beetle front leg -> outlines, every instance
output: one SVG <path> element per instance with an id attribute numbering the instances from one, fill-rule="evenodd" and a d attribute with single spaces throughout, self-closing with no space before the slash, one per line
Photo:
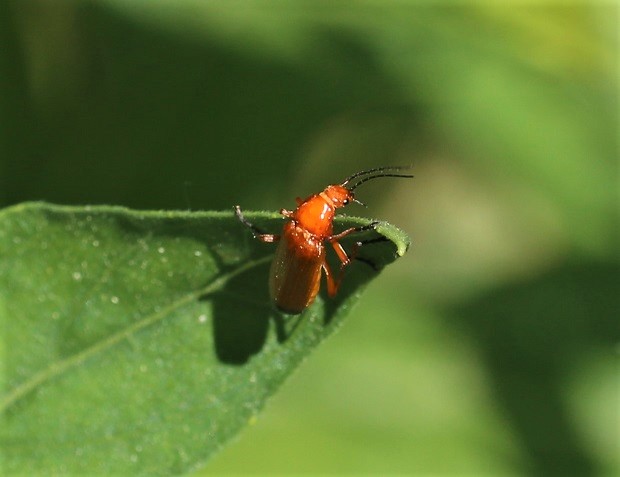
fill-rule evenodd
<path id="1" fill-rule="evenodd" d="M 345 230 L 337 234 L 331 235 L 325 239 L 331 243 L 336 242 L 345 237 L 351 234 L 365 231 L 370 230 L 374 230 L 379 222 L 378 221 L 374 221 L 369 224 L 364 226 L 352 227 Z"/>
<path id="2" fill-rule="evenodd" d="M 363 244 L 375 241 L 375 239 L 367 241 L 358 241 L 349 256 L 346 252 L 338 240 L 351 234 L 371 230 L 375 230 L 376 225 L 380 222 L 374 221 L 367 225 L 348 228 L 341 232 L 330 236 L 326 240 L 330 242 L 342 264 L 341 269 L 347 266 L 357 255 L 357 251 Z"/>
<path id="3" fill-rule="evenodd" d="M 237 217 L 245 226 L 249 228 L 252 233 L 253 237 L 263 242 L 268 243 L 272 243 L 277 241 L 280 239 L 280 235 L 272 234 L 265 233 L 264 231 L 248 221 L 243 215 L 239 205 L 234 206 L 235 213 Z"/>
<path id="4" fill-rule="evenodd" d="M 379 222 L 374 221 L 371 223 L 364 226 L 350 228 L 329 237 L 327 239 L 332 245 L 342 264 L 341 266 L 341 270 L 348 265 L 355 259 L 367 264 L 376 271 L 380 269 L 377 265 L 370 260 L 358 256 L 358 252 L 361 247 L 368 244 L 381 242 L 389 240 L 384 236 L 355 242 L 350 253 L 348 255 L 338 240 L 344 237 L 354 233 L 370 230 L 374 230 Z"/>

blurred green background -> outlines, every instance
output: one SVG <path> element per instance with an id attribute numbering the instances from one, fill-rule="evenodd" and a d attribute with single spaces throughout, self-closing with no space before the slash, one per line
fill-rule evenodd
<path id="1" fill-rule="evenodd" d="M 347 213 L 383 218 L 405 229 L 414 241 L 409 253 L 373 283 L 343 330 L 321 347 L 273 400 L 254 424 L 220 454 L 203 473 L 371 473 L 503 475 L 610 475 L 620 471 L 620 310 L 618 190 L 618 6 L 613 2 L 554 4 L 384 2 L 136 0 L 63 1 L 3 0 L 0 4 L 0 206 L 36 199 L 65 204 L 118 204 L 141 209 L 228 209 L 234 204 L 256 209 L 293 208 L 295 196 L 305 196 L 360 169 L 381 165 L 414 164 L 414 181 L 377 180 L 360 187 L 357 194 L 370 208 L 351 206 Z"/>

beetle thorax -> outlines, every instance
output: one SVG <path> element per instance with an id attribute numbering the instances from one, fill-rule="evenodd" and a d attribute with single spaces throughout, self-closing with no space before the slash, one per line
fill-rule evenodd
<path id="1" fill-rule="evenodd" d="M 335 208 L 331 200 L 322 193 L 310 197 L 303 202 L 295 211 L 294 218 L 300 226 L 315 236 L 326 237 L 332 234 L 332 224 L 335 213 Z"/>

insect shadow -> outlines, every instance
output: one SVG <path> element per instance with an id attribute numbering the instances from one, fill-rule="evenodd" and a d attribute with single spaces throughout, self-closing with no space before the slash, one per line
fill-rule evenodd
<path id="1" fill-rule="evenodd" d="M 223 288 L 212 294 L 203 296 L 200 300 L 211 301 L 213 309 L 213 339 L 216 356 L 221 362 L 239 365 L 246 363 L 252 356 L 260 352 L 267 339 L 269 328 L 269 321 L 274 313 L 268 298 L 267 284 L 264 278 L 268 273 L 270 263 L 265 263 L 227 281 Z M 265 300 L 257 301 L 256 296 L 264 296 Z"/>
<path id="2" fill-rule="evenodd" d="M 213 330 L 213 339 L 215 354 L 221 362 L 234 365 L 243 365 L 254 355 L 258 354 L 265 346 L 270 330 L 270 322 L 272 321 L 278 343 L 284 343 L 292 336 L 297 326 L 303 319 L 303 315 L 290 316 L 283 314 L 276 310 L 269 298 L 268 283 L 265 278 L 269 273 L 270 262 L 267 262 L 227 281 L 223 288 L 212 294 L 204 295 L 199 299 L 212 302 Z"/>

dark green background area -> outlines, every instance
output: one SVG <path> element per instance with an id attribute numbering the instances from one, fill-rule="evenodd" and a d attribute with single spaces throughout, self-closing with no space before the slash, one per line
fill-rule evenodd
<path id="1" fill-rule="evenodd" d="M 391 220 L 414 239 L 410 252 L 372 284 L 345 329 L 323 346 L 270 404 L 257 423 L 217 458 L 206 472 L 336 472 L 505 474 L 528 471 L 542 475 L 594 475 L 618 470 L 618 308 L 618 10 L 610 4 L 500 6 L 489 4 L 429 6 L 398 2 L 230 2 L 47 1 L 18 0 L 0 2 L 0 206 L 33 200 L 67 204 L 110 204 L 142 209 L 228 209 L 236 203 L 248 209 L 278 209 L 360 169 L 388 164 L 414 164 L 414 181 L 378 180 L 359 188 L 359 198 L 370 207 L 351 206 L 349 213 Z"/>

